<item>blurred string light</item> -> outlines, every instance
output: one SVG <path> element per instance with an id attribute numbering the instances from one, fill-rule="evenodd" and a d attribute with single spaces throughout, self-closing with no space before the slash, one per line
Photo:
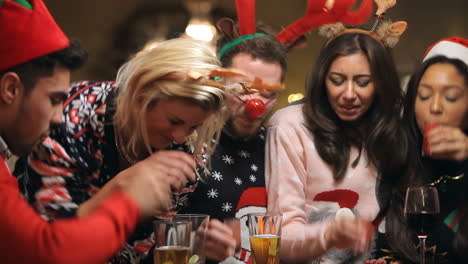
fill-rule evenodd
<path id="1" fill-rule="evenodd" d="M 291 103 L 295 101 L 300 100 L 305 97 L 304 96 L 302 93 L 297 93 L 295 94 L 290 94 L 288 97 L 288 103 Z"/>
<path id="2" fill-rule="evenodd" d="M 194 39 L 203 41 L 207 42 L 211 42 L 213 39 L 216 33 L 216 29 L 215 28 L 209 21 L 205 20 L 200 20 L 196 18 L 192 18 L 194 19 L 191 19 L 185 31 L 187 35 L 188 36 Z"/>
<path id="3" fill-rule="evenodd" d="M 207 42 L 211 42 L 214 38 L 216 34 L 216 29 L 211 21 L 210 12 L 212 8 L 213 4 L 213 0 L 186 0 L 185 5 L 187 9 L 191 15 L 188 25 L 185 30 L 186 35 L 190 38 Z"/>

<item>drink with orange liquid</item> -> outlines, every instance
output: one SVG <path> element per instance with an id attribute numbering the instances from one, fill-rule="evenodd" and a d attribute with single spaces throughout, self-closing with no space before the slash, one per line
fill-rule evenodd
<path id="1" fill-rule="evenodd" d="M 250 239 L 250 243 L 253 259 L 255 264 L 280 264 L 280 259 L 279 252 L 280 248 L 281 226 L 282 218 L 282 214 L 262 213 L 254 213 L 252 214 L 248 214 L 248 220 Z"/>
<path id="2" fill-rule="evenodd" d="M 253 257 L 255 264 L 280 264 L 279 258 L 280 240 L 280 235 L 268 234 L 261 234 L 259 235 L 254 235 L 250 237 L 250 243 Z"/>

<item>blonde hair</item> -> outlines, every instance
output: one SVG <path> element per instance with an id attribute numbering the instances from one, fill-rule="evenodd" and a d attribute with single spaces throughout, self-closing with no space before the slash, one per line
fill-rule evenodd
<path id="1" fill-rule="evenodd" d="M 198 159 L 202 160 L 201 154 L 211 155 L 219 138 L 226 116 L 224 104 L 224 92 L 220 89 L 186 77 L 189 71 L 195 71 L 207 75 L 211 70 L 220 68 L 220 64 L 213 50 L 207 45 L 196 40 L 178 38 L 161 42 L 154 47 L 139 53 L 120 68 L 116 78 L 117 85 L 116 112 L 114 118 L 114 124 L 116 131 L 116 140 L 120 153 L 130 162 L 135 162 L 144 159 L 153 152 L 149 140 L 145 119 L 147 109 L 155 104 L 158 100 L 181 99 L 199 106 L 212 113 L 194 133 L 187 138 L 187 142 Z"/>

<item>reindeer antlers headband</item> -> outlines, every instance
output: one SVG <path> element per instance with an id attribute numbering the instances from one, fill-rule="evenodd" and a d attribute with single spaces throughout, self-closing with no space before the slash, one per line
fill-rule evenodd
<path id="1" fill-rule="evenodd" d="M 308 32 L 322 25 L 338 22 L 343 22 L 352 25 L 362 24 L 370 15 L 372 11 L 372 0 L 363 0 L 358 10 L 354 12 L 349 11 L 354 5 L 357 0 L 308 0 L 306 14 L 301 18 L 285 28 L 275 37 L 278 41 L 290 47 Z M 218 22 L 218 27 L 223 31 L 228 27 L 233 39 L 229 42 L 219 51 L 218 56 L 220 58 L 233 47 L 244 41 L 259 37 L 264 37 L 268 35 L 260 33 L 256 33 L 255 10 L 255 0 L 236 0 L 236 6 L 239 24 L 239 33 L 231 26 L 226 27 L 225 21 Z"/>
<path id="2" fill-rule="evenodd" d="M 228 77 L 247 76 L 244 72 L 234 69 L 228 68 L 223 68 L 219 69 L 212 69 L 208 75 L 195 71 L 191 70 L 187 72 L 173 72 L 168 74 L 165 78 L 172 78 L 180 80 L 187 80 L 191 82 L 196 82 L 200 84 L 214 87 L 225 90 L 233 90 L 233 91 L 237 89 L 243 92 L 248 94 L 258 92 L 263 95 L 267 95 L 271 91 L 280 91 L 285 89 L 284 85 L 280 83 L 269 83 L 264 81 L 259 77 L 255 77 L 254 82 L 243 82 L 240 86 L 238 82 L 237 84 L 225 85 L 217 80 L 219 78 Z"/>
<path id="3" fill-rule="evenodd" d="M 380 23 L 383 19 L 386 11 L 392 7 L 396 4 L 396 0 L 375 0 L 378 8 L 375 14 L 376 20 L 373 25 L 370 31 L 354 28 L 347 28 L 341 23 L 330 24 L 320 27 L 318 33 L 323 36 L 329 39 L 327 43 L 341 35 L 350 33 L 354 33 L 367 34 L 383 46 L 386 47 L 393 48 L 398 42 L 400 37 L 405 31 L 407 27 L 407 22 L 403 21 L 399 21 L 394 23 L 388 22 L 389 21 Z"/>

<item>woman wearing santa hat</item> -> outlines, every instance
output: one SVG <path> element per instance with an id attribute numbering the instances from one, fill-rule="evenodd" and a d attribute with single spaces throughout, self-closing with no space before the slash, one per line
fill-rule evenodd
<path id="1" fill-rule="evenodd" d="M 429 48 L 421 64 L 412 77 L 408 85 L 404 111 L 404 123 L 409 131 L 410 153 L 408 162 L 409 168 L 407 174 L 401 178 L 386 220 L 386 238 L 378 241 L 387 241 L 388 245 L 379 245 L 380 256 L 386 256 L 387 261 L 398 260 L 411 263 L 418 261 L 418 251 L 415 231 L 410 229 L 406 221 L 403 211 L 406 187 L 410 185 L 427 185 L 436 187 L 439 193 L 440 205 L 440 214 L 437 218 L 431 233 L 427 238 L 426 260 L 436 263 L 467 263 L 468 237 L 468 218 L 466 214 L 468 207 L 468 185 L 465 175 L 467 168 L 468 146 L 468 72 L 467 68 L 468 60 L 468 40 L 460 37 L 454 37 L 438 41 Z"/>

